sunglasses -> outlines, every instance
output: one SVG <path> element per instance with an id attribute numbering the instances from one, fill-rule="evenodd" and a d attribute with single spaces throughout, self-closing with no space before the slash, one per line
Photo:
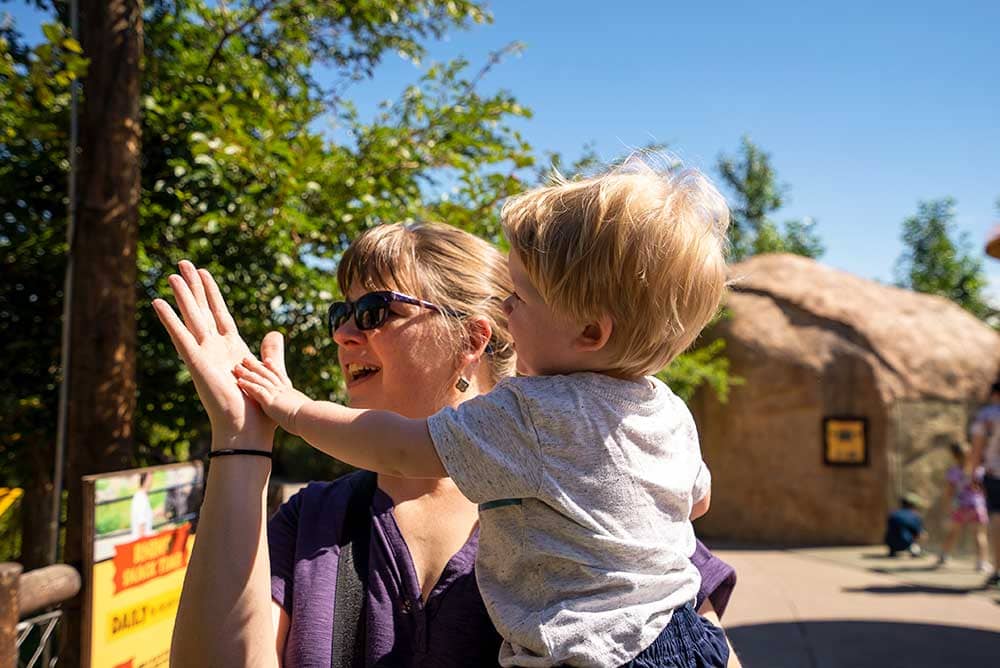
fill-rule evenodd
<path id="1" fill-rule="evenodd" d="M 353 316 L 355 320 L 356 327 L 360 330 L 369 330 L 377 328 L 384 324 L 390 313 L 390 304 L 394 302 L 406 303 L 450 315 L 459 315 L 453 311 L 414 297 L 392 291 L 377 291 L 367 293 L 353 302 L 349 301 L 337 301 L 330 306 L 328 312 L 328 324 L 331 338 L 338 328 Z"/>

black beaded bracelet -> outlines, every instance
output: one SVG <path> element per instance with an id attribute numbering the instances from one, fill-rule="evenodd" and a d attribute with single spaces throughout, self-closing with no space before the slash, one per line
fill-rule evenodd
<path id="1" fill-rule="evenodd" d="M 269 459 L 273 459 L 273 453 L 270 451 L 266 451 L 255 449 L 221 449 L 211 451 L 207 454 L 209 459 L 222 456 L 243 455 L 250 455 L 264 457 Z"/>

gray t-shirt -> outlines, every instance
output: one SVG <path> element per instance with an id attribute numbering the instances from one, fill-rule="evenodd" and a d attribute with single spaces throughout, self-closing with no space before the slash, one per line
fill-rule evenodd
<path id="1" fill-rule="evenodd" d="M 489 393 L 435 414 L 428 421 L 431 438 L 448 473 L 468 498 L 480 505 L 480 545 L 476 568 L 478 582 L 491 618 L 504 639 L 499 658 L 503 666 L 616 666 L 628 662 L 653 642 L 668 623 L 674 609 L 696 598 L 701 578 L 689 559 L 696 546 L 689 512 L 710 490 L 710 475 L 701 458 L 695 425 L 687 407 L 662 382 L 650 377 L 633 383 L 593 372 L 567 375 L 505 379 Z"/>

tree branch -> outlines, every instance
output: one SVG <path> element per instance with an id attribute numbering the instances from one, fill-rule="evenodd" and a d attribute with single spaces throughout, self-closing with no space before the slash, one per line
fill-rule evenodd
<path id="1" fill-rule="evenodd" d="M 233 36 L 240 33 L 250 25 L 258 21 L 263 15 L 277 4 L 277 0 L 269 0 L 263 4 L 250 16 L 246 20 L 231 28 L 225 30 L 220 40 L 214 49 L 206 65 L 204 72 L 207 75 L 215 61 L 219 56 L 226 42 Z"/>

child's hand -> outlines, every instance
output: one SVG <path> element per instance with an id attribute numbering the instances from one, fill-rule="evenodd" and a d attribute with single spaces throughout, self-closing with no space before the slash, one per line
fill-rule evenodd
<path id="1" fill-rule="evenodd" d="M 248 396 L 255 400 L 266 414 L 288 432 L 295 433 L 294 424 L 295 417 L 303 405 L 310 401 L 308 397 L 294 388 L 289 378 L 277 368 L 267 363 L 263 363 L 252 357 L 247 357 L 233 371 L 239 386 Z"/>

